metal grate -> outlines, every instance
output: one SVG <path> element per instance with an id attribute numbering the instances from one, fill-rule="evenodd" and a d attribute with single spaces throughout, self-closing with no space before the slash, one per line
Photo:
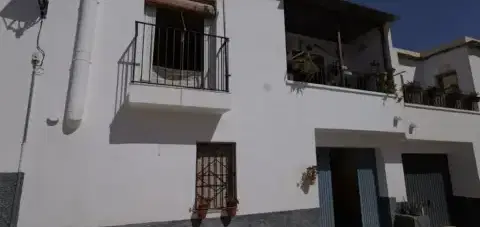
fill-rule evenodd
<path id="1" fill-rule="evenodd" d="M 16 226 L 17 216 L 19 205 L 21 193 L 21 189 L 23 184 L 23 173 L 0 173 L 0 227 L 12 227 Z"/>
<path id="2" fill-rule="evenodd" d="M 204 22 L 203 18 L 186 13 L 184 14 L 159 8 L 156 13 L 157 17 L 156 24 L 140 22 L 136 22 L 135 41 L 135 62 L 140 63 L 134 72 L 131 83 L 137 83 L 172 86 L 179 87 L 228 92 L 229 91 L 228 38 L 214 35 L 214 26 L 212 21 Z"/>
<path id="3" fill-rule="evenodd" d="M 208 202 L 208 209 L 222 209 L 227 207 L 227 198 L 236 198 L 236 194 L 235 153 L 235 144 L 229 143 L 202 143 L 197 145 L 197 156 L 196 191 L 196 199 L 195 203 L 198 205 L 201 200 Z"/>
<path id="4" fill-rule="evenodd" d="M 457 109 L 464 110 L 475 111 L 479 111 L 478 100 L 473 100 L 469 94 L 459 94 L 455 96 L 450 96 L 444 92 L 437 92 L 435 93 L 428 90 L 419 89 L 417 90 L 412 90 L 404 87 L 404 99 L 406 103 L 418 104 L 432 106 Z"/>

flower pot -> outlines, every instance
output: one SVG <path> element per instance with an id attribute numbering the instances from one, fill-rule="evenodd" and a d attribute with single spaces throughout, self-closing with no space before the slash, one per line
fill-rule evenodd
<path id="1" fill-rule="evenodd" d="M 456 108 L 457 104 L 457 101 L 459 101 L 461 97 L 460 94 L 456 93 L 451 93 L 446 95 L 446 104 L 448 108 Z"/>
<path id="2" fill-rule="evenodd" d="M 395 216 L 394 223 L 393 227 L 418 227 L 431 226 L 430 220 L 428 216 L 420 215 L 421 216 L 416 215 L 396 214 Z"/>
<path id="3" fill-rule="evenodd" d="M 196 213 L 199 219 L 205 219 L 208 212 L 208 204 L 203 204 L 199 205 L 196 211 Z"/>
<path id="4" fill-rule="evenodd" d="M 237 205 L 233 205 L 235 206 L 228 206 L 226 209 L 226 213 L 227 211 L 228 216 L 232 217 L 236 216 L 237 210 Z"/>

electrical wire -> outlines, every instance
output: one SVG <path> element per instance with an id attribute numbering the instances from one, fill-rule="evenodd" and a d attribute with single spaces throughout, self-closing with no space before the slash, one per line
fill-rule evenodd
<path id="1" fill-rule="evenodd" d="M 226 11 L 225 0 L 223 0 L 222 3 L 223 23 L 223 36 L 226 37 L 227 37 L 226 34 Z"/>
<path id="2" fill-rule="evenodd" d="M 41 19 L 40 24 L 39 30 L 37 35 L 36 46 L 37 50 L 41 53 L 42 57 L 40 61 L 40 64 L 38 66 L 42 67 L 43 65 L 44 60 L 46 55 L 45 51 L 40 47 L 40 42 L 41 34 L 43 26 L 43 19 Z"/>
<path id="3" fill-rule="evenodd" d="M 40 43 L 41 32 L 43 27 L 43 19 L 41 19 L 36 42 L 36 47 L 37 51 L 41 54 L 41 60 L 32 59 L 31 63 L 32 65 L 32 70 L 29 90 L 29 94 L 27 104 L 27 109 L 25 117 L 23 132 L 22 139 L 20 146 L 20 152 L 17 167 L 17 175 L 16 188 L 18 188 L 21 182 L 22 176 L 21 178 L 22 164 L 25 147 L 27 140 L 31 110 L 33 99 L 33 94 L 35 86 L 35 79 L 39 72 L 38 70 L 44 70 L 42 68 L 46 55 L 45 51 L 41 48 Z M 19 190 L 16 190 L 13 194 L 13 203 L 15 203 L 17 199 Z M 11 215 L 15 214 L 14 213 L 15 205 L 12 205 L 11 211 Z"/>

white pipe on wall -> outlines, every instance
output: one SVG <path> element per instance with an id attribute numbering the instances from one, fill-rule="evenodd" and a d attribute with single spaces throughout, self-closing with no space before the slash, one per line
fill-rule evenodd
<path id="1" fill-rule="evenodd" d="M 75 47 L 73 57 L 66 105 L 65 118 L 65 122 L 69 129 L 76 130 L 79 126 L 82 120 L 85 106 L 86 95 L 91 62 L 91 55 L 95 36 L 96 20 L 97 16 L 98 0 L 81 0 L 80 4 L 75 43 Z"/>

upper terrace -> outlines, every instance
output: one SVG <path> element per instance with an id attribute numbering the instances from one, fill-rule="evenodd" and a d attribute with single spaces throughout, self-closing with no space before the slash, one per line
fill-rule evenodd
<path id="1" fill-rule="evenodd" d="M 378 92 L 393 93 L 395 89 L 393 78 L 393 70 L 390 57 L 390 47 L 388 37 L 388 23 L 395 20 L 395 16 L 390 14 L 345 1 L 284 0 L 287 52 L 287 65 L 290 80 Z"/>
<path id="2" fill-rule="evenodd" d="M 415 52 L 401 49 L 397 49 L 399 59 L 400 67 L 405 72 L 404 77 L 405 82 L 403 87 L 405 96 L 405 102 L 417 104 L 458 109 L 472 111 L 478 111 L 478 104 L 479 98 L 477 93 L 477 89 L 480 84 L 480 78 L 475 77 L 480 71 L 480 41 L 469 37 L 465 37 L 450 43 L 439 47 L 429 51 L 421 52 Z"/>

